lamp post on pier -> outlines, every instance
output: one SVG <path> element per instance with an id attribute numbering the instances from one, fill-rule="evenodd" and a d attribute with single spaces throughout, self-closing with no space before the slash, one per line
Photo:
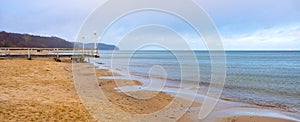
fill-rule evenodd
<path id="1" fill-rule="evenodd" d="M 98 33 L 94 32 L 94 54 L 95 58 L 99 58 L 101 56 L 98 55 L 97 42 L 97 34 Z"/>
<path id="2" fill-rule="evenodd" d="M 82 45 L 82 57 L 84 60 L 84 56 L 85 54 L 84 55 L 85 51 L 85 47 L 84 40 L 85 38 L 83 34 L 82 38 L 82 42 L 83 40 Z"/>

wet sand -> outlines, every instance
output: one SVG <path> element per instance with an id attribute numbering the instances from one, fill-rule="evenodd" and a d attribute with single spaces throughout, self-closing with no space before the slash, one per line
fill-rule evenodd
<path id="1" fill-rule="evenodd" d="M 107 70 L 101 69 L 96 69 L 91 64 L 83 63 L 81 64 L 73 64 L 73 71 L 75 83 L 78 93 L 84 104 L 90 112 L 97 120 L 102 121 L 130 121 L 134 122 L 141 121 L 175 121 L 181 117 L 175 115 L 179 113 L 175 110 L 182 110 L 189 107 L 187 104 L 191 102 L 186 100 L 180 99 L 176 99 L 172 96 L 164 92 L 144 91 L 134 92 L 130 92 L 131 96 L 126 93 L 120 92 L 115 88 L 123 86 L 131 86 L 142 85 L 142 83 L 134 80 L 120 79 L 112 80 L 114 79 L 99 79 L 98 77 L 112 76 L 114 74 Z M 163 109 L 167 108 L 171 108 L 169 112 L 162 112 L 158 114 L 153 114 Z M 139 96 L 146 97 L 146 99 L 141 99 L 132 96 Z M 192 103 L 192 106 L 200 106 L 200 103 Z M 171 105 L 169 104 L 174 103 Z"/>

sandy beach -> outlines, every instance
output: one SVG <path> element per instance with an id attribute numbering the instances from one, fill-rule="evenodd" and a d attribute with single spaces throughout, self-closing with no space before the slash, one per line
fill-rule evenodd
<path id="1" fill-rule="evenodd" d="M 0 60 L 0 95 L 0 121 L 95 121 L 88 113 L 80 101 L 77 95 L 73 84 L 71 72 L 71 63 L 58 63 L 53 61 L 53 59 L 49 60 L 45 59 L 41 60 L 30 60 L 15 59 L 13 60 Z"/>
<path id="2" fill-rule="evenodd" d="M 112 73 L 105 69 L 96 69 L 93 65 L 86 63 L 73 64 L 73 68 L 78 68 L 80 72 L 74 72 L 72 77 L 72 63 L 68 61 L 59 63 L 52 60 L 27 60 L 15 59 L 13 60 L 0 60 L 0 79 L 0 120 L 3 121 L 97 121 L 161 121 L 177 121 L 181 122 L 194 121 L 198 121 L 197 116 L 202 103 L 194 102 L 189 106 L 184 105 L 190 101 L 183 99 L 174 99 L 174 96 L 164 92 L 145 91 L 133 92 L 130 94 L 145 96 L 151 96 L 146 99 L 138 99 L 116 90 L 116 87 L 136 85 L 142 85 L 142 82 L 131 80 L 122 79 L 118 80 L 106 79 L 93 79 L 93 77 L 105 77 L 119 74 Z M 280 113 L 260 108 L 230 105 L 232 104 L 220 103 L 212 113 L 203 121 L 230 122 L 262 122 L 266 121 L 279 122 L 289 122 L 298 121 L 297 119 L 291 118 Z M 148 118 L 143 116 L 153 113 L 162 109 L 175 102 L 174 110 L 178 105 L 180 109 L 188 108 L 188 112 L 183 113 L 183 117 L 171 116 L 170 113 L 159 114 L 159 116 L 154 115 Z M 76 91 L 75 86 L 78 90 L 85 85 L 92 88 L 87 92 Z M 101 90 L 101 94 L 93 94 L 93 88 Z M 74 80 L 82 81 L 82 84 L 78 83 L 74 83 Z M 151 97 L 154 93 L 155 97 Z M 100 98 L 93 97 L 95 95 Z"/>

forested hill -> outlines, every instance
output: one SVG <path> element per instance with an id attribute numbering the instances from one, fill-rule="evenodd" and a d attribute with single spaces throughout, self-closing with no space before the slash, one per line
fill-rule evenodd
<path id="1" fill-rule="evenodd" d="M 14 47 L 41 48 L 72 48 L 74 47 L 74 43 L 73 42 L 69 42 L 63 39 L 56 37 L 45 37 L 33 35 L 26 34 L 10 33 L 2 31 L 1 33 L 0 31 L 0 47 Z M 114 49 L 118 50 L 118 48 L 116 46 L 112 45 L 102 44 L 98 44 L 98 48 L 104 50 L 114 50 Z M 87 49 L 90 45 L 92 44 L 87 44 Z M 77 48 L 80 45 L 76 45 Z"/>

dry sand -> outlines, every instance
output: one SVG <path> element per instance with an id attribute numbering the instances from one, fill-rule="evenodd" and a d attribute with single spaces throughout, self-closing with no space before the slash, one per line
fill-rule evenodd
<path id="1" fill-rule="evenodd" d="M 78 98 L 73 84 L 71 72 L 71 63 L 58 63 L 51 60 L 22 60 L 16 59 L 14 60 L 0 60 L 0 121 L 71 121 L 95 121 L 88 113 Z"/>

